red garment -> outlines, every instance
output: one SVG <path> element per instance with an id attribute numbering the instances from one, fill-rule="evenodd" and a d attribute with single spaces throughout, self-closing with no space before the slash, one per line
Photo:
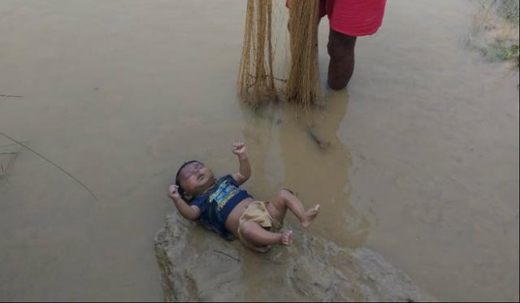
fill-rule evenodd
<path id="1" fill-rule="evenodd" d="M 330 25 L 335 31 L 352 36 L 360 36 L 371 35 L 377 32 L 382 23 L 383 19 L 386 2 L 386 0 L 321 0 L 320 7 L 320 11 L 321 17 L 328 15 Z"/>

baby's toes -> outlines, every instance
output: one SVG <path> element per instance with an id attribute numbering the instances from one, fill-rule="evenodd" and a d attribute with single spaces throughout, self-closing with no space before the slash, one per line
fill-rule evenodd
<path id="1" fill-rule="evenodd" d="M 282 236 L 282 244 L 287 246 L 291 244 L 292 242 L 292 235 L 294 233 L 290 230 L 289 231 L 285 231 Z"/>

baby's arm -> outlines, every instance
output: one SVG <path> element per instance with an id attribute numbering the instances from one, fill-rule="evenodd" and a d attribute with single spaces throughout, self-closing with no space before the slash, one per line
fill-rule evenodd
<path id="1" fill-rule="evenodd" d="M 233 144 L 233 153 L 238 156 L 239 161 L 240 169 L 239 167 L 239 172 L 235 173 L 232 175 L 236 182 L 240 185 L 247 181 L 250 178 L 251 174 L 251 168 L 246 152 L 246 148 L 244 143 L 240 142 L 241 143 L 237 143 Z"/>
<path id="2" fill-rule="evenodd" d="M 189 205 L 183 200 L 178 191 L 178 186 L 176 185 L 171 185 L 168 192 L 168 196 L 172 199 L 175 205 L 182 216 L 187 219 L 193 221 L 197 220 L 200 216 L 201 212 L 199 208 L 199 207 L 193 205 L 191 206 Z"/>

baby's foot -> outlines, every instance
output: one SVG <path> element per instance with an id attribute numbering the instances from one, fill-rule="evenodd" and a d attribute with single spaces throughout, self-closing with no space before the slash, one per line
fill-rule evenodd
<path id="1" fill-rule="evenodd" d="M 282 235 L 281 240 L 281 244 L 287 246 L 291 244 L 292 244 L 292 233 L 294 233 L 290 230 L 283 232 Z"/>
<path id="2" fill-rule="evenodd" d="M 302 227 L 307 228 L 311 225 L 313 220 L 315 219 L 319 212 L 321 206 L 318 204 L 313 207 L 306 212 L 305 217 L 301 222 Z"/>

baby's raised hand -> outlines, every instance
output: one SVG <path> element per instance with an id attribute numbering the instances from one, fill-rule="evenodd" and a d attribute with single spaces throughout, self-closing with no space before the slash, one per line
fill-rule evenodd
<path id="1" fill-rule="evenodd" d="M 178 191 L 178 186 L 176 185 L 170 185 L 168 193 L 168 195 L 171 199 L 176 200 L 180 199 L 181 197 Z"/>
<path id="2" fill-rule="evenodd" d="M 233 144 L 233 153 L 238 156 L 241 156 L 246 154 L 246 148 L 245 143 L 241 142 L 238 142 Z"/>

